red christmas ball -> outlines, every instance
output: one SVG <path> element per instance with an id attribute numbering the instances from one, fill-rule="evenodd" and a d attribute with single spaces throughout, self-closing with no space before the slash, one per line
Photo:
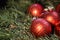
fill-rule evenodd
<path id="1" fill-rule="evenodd" d="M 50 11 L 48 14 L 44 15 L 44 18 L 49 22 L 55 25 L 58 21 L 59 19 L 58 13 L 54 11 Z"/>
<path id="2" fill-rule="evenodd" d="M 28 10 L 31 15 L 33 16 L 37 16 L 37 17 L 41 16 L 43 9 L 43 7 L 39 4 L 32 4 L 28 9 L 30 10 Z"/>
<path id="3" fill-rule="evenodd" d="M 58 22 L 55 28 L 55 33 L 59 38 L 60 36 L 60 22 Z"/>
<path id="4" fill-rule="evenodd" d="M 38 19 L 33 20 L 31 25 L 30 30 L 33 35 L 37 37 L 40 37 L 50 35 L 52 30 L 51 29 L 51 25 L 45 20 L 41 18 L 36 18 Z"/>
<path id="5" fill-rule="evenodd" d="M 59 3 L 56 7 L 56 10 L 59 14 L 60 12 L 60 5 Z"/>

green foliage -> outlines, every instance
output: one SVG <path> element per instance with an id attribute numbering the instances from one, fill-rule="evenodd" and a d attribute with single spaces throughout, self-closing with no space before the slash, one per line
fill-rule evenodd
<path id="1" fill-rule="evenodd" d="M 17 0 L 9 0 L 8 5 L 6 6 L 7 8 L 4 9 L 4 10 L 0 10 L 0 28 L 2 29 L 0 30 L 0 40 L 10 40 L 11 39 L 15 40 L 16 37 L 21 37 L 19 36 L 20 35 L 19 33 L 20 33 L 20 31 L 21 29 L 20 29 L 20 26 L 26 25 L 24 27 L 27 26 L 27 24 L 29 24 L 28 22 L 30 22 L 31 20 L 28 15 L 25 14 L 26 9 L 26 11 L 28 6 L 32 3 L 30 1 L 27 1 L 27 0 L 26 1 L 23 0 L 23 1 L 22 0 L 19 0 L 17 1 Z M 13 24 L 17 25 L 17 28 L 13 29 L 10 28 L 10 25 Z M 10 30 L 8 32 L 4 31 L 6 29 Z M 22 6 L 21 4 L 23 4 Z M 14 35 L 12 35 L 13 33 Z M 22 24 L 24 24 L 22 25 Z M 17 28 L 19 28 L 17 29 Z M 24 1 L 24 2 L 23 2 Z M 24 9 L 24 10 L 23 10 Z M 18 27 L 19 26 L 19 27 Z M 19 29 L 19 30 L 18 29 Z"/>

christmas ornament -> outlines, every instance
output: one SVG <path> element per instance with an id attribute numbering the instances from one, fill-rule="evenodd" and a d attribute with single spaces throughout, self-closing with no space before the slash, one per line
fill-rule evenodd
<path id="1" fill-rule="evenodd" d="M 33 20 L 30 28 L 31 33 L 35 36 L 37 37 L 41 36 L 39 37 L 50 35 L 50 34 L 52 30 L 51 29 L 51 25 L 45 20 L 41 18 L 36 18 L 38 19 Z"/>
<path id="2" fill-rule="evenodd" d="M 41 16 L 43 9 L 43 7 L 39 4 L 32 4 L 29 8 L 29 12 L 32 16 L 36 16 L 37 17 Z"/>
<path id="3" fill-rule="evenodd" d="M 50 9 L 49 13 L 48 13 L 45 15 L 44 16 L 45 19 L 49 22 L 53 24 L 56 24 L 57 23 L 59 18 L 58 13 L 52 10 L 52 12 Z"/>
<path id="4" fill-rule="evenodd" d="M 60 37 L 60 22 L 58 22 L 55 28 L 55 34 Z"/>
<path id="5" fill-rule="evenodd" d="M 59 14 L 60 12 L 60 5 L 59 3 L 56 7 L 56 10 Z"/>

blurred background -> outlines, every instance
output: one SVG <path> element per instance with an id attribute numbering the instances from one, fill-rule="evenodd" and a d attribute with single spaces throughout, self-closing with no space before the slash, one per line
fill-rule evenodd
<path id="1" fill-rule="evenodd" d="M 60 0 L 0 0 L 0 40 L 59 40 L 58 36 L 57 38 L 55 34 L 50 37 L 48 37 L 36 38 L 29 32 L 30 24 L 31 26 L 32 17 L 28 12 L 28 7 L 33 4 L 35 3 L 39 3 L 40 4 L 45 8 L 48 6 L 53 6 L 55 8 L 60 2 Z"/>

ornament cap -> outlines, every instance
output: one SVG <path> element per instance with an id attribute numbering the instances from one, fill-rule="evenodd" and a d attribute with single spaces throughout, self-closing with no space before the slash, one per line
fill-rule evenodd
<path id="1" fill-rule="evenodd" d="M 44 11 L 48 11 L 48 8 L 45 8 Z"/>
<path id="2" fill-rule="evenodd" d="M 48 10 L 51 11 L 55 8 L 52 6 L 48 6 Z"/>
<path id="3" fill-rule="evenodd" d="M 38 19 L 36 17 L 32 17 L 34 18 L 32 20 Z"/>

